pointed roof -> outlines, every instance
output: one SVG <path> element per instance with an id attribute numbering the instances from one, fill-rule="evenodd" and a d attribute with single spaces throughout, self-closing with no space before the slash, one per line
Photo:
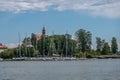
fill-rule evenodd
<path id="1" fill-rule="evenodd" d="M 42 30 L 42 35 L 46 35 L 46 32 L 45 25 Z"/>

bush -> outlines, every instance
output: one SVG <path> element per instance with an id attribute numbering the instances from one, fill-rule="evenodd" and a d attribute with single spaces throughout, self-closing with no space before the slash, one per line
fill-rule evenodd
<path id="1" fill-rule="evenodd" d="M 79 52 L 74 54 L 76 55 L 75 56 L 78 58 L 83 57 L 83 54 Z"/>
<path id="2" fill-rule="evenodd" d="M 86 54 L 86 57 L 89 58 L 93 58 L 93 55 L 89 53 L 90 54 Z"/>
<path id="3" fill-rule="evenodd" d="M 13 54 L 11 50 L 7 50 L 3 52 L 0 54 L 0 56 L 1 58 L 6 59 L 12 59 L 13 58 Z"/>

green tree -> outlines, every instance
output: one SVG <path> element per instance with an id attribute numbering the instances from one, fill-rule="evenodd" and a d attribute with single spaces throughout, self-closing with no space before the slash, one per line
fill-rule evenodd
<path id="1" fill-rule="evenodd" d="M 102 50 L 102 54 L 104 55 L 108 55 L 110 52 L 110 47 L 108 43 L 109 42 L 105 42 Z"/>
<path id="2" fill-rule="evenodd" d="M 40 37 L 42 38 L 39 40 L 38 41 L 37 45 L 38 51 L 39 51 L 41 56 L 47 56 L 48 55 L 49 45 L 49 41 L 50 43 L 49 38 L 49 37 L 44 35 Z"/>
<path id="3" fill-rule="evenodd" d="M 37 40 L 34 33 L 32 33 L 31 36 L 31 41 L 32 45 L 36 48 L 34 49 L 37 49 L 36 44 L 37 46 Z"/>
<path id="4" fill-rule="evenodd" d="M 56 47 L 55 47 L 57 55 L 58 54 L 64 56 L 70 56 L 68 57 L 73 56 L 74 56 L 76 45 L 76 41 L 71 38 L 73 37 L 69 34 L 64 34 L 66 35 L 54 35 L 54 42 Z"/>
<path id="5" fill-rule="evenodd" d="M 102 42 L 101 38 L 97 37 L 96 38 L 96 45 L 97 43 L 96 50 L 97 52 L 101 52 L 102 50 Z"/>
<path id="6" fill-rule="evenodd" d="M 23 44 L 24 46 L 31 45 L 31 38 L 29 37 L 25 37 L 23 41 Z"/>
<path id="7" fill-rule="evenodd" d="M 83 29 L 79 29 L 79 30 L 75 32 L 75 36 L 77 40 L 78 44 L 78 47 L 79 51 L 84 52 L 82 53 L 90 52 L 91 48 L 92 40 L 92 34 L 90 32 Z"/>
<path id="8" fill-rule="evenodd" d="M 96 37 L 96 41 L 97 47 L 96 45 L 96 50 L 98 54 L 100 53 L 101 55 L 105 42 L 105 40 L 102 40 L 100 37 Z"/>
<path id="9" fill-rule="evenodd" d="M 111 49 L 112 53 L 115 53 L 113 54 L 117 53 L 118 49 L 117 41 L 115 37 L 113 37 L 111 41 Z"/>
<path id="10" fill-rule="evenodd" d="M 29 37 L 25 37 L 22 42 L 23 42 L 21 46 L 20 47 L 22 48 L 18 49 L 21 51 L 21 57 L 33 57 L 35 54 L 35 50 L 34 45 L 31 44 L 31 38 Z"/>
<path id="11" fill-rule="evenodd" d="M 13 50 L 11 49 L 7 50 L 3 51 L 5 52 L 0 53 L 1 58 L 6 59 L 12 59 L 14 57 Z"/>
<path id="12" fill-rule="evenodd" d="M 52 55 L 65 56 L 66 54 L 66 35 L 53 35 L 51 36 L 41 37 L 41 38 L 38 42 L 37 47 L 38 45 L 38 49 L 42 56 L 43 55 L 46 54 L 44 55 L 46 56 L 54 56 Z M 67 56 L 69 56 L 74 55 L 76 46 L 76 41 L 71 38 L 71 35 L 67 34 L 68 38 L 67 39 L 68 43 L 67 47 L 68 45 L 67 52 Z M 43 47 L 45 51 L 44 54 L 43 53 Z M 44 41 L 46 43 L 43 44 Z M 45 37 L 45 41 L 44 40 Z"/>

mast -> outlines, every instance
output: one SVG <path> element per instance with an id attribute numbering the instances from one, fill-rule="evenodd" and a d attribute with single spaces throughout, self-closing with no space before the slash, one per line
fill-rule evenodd
<path id="1" fill-rule="evenodd" d="M 36 37 L 35 42 L 36 40 L 35 45 L 34 52 L 37 53 L 36 57 L 37 56 L 38 57 L 38 45 L 37 47 L 38 41 Z"/>
<path id="2" fill-rule="evenodd" d="M 20 44 L 21 40 L 21 36 L 19 31 L 18 35 L 19 41 L 18 49 L 19 47 L 19 54 L 18 54 L 20 58 L 21 56 L 21 46 Z"/>
<path id="3" fill-rule="evenodd" d="M 45 35 L 43 35 L 43 56 L 45 56 Z"/>
<path id="4" fill-rule="evenodd" d="M 73 47 L 73 42 L 70 44 L 72 44 L 71 49 L 71 57 L 73 57 L 73 55 L 74 51 L 72 50 L 74 50 Z"/>
<path id="5" fill-rule="evenodd" d="M 28 44 L 27 39 L 27 33 L 25 33 L 25 51 L 27 56 L 27 53 L 29 58 L 29 53 L 27 51 L 27 42 Z"/>
<path id="6" fill-rule="evenodd" d="M 60 49 L 60 43 L 58 39 L 58 47 L 57 52 L 59 55 Z M 61 56 L 61 55 L 60 54 L 60 56 Z"/>
<path id="7" fill-rule="evenodd" d="M 67 58 L 68 48 L 68 35 L 66 31 L 66 37 L 65 35 L 66 39 L 66 56 Z"/>
<path id="8" fill-rule="evenodd" d="M 54 32 L 52 32 L 53 35 L 52 35 L 50 43 L 50 56 L 53 56 L 55 53 L 55 49 L 54 38 Z"/>
<path id="9" fill-rule="evenodd" d="M 44 26 L 42 30 L 43 42 L 43 56 L 45 56 L 45 40 L 46 30 Z"/>

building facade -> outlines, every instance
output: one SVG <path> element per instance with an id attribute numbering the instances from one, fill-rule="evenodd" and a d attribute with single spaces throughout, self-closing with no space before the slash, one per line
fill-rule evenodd
<path id="1" fill-rule="evenodd" d="M 0 45 L 0 53 L 7 49 L 7 46 L 3 45 L 2 44 L 1 42 Z"/>
<path id="2" fill-rule="evenodd" d="M 46 35 L 46 31 L 45 27 L 43 27 L 41 36 L 40 34 L 35 34 L 35 38 L 38 40 L 40 40 L 42 36 L 45 36 Z"/>

